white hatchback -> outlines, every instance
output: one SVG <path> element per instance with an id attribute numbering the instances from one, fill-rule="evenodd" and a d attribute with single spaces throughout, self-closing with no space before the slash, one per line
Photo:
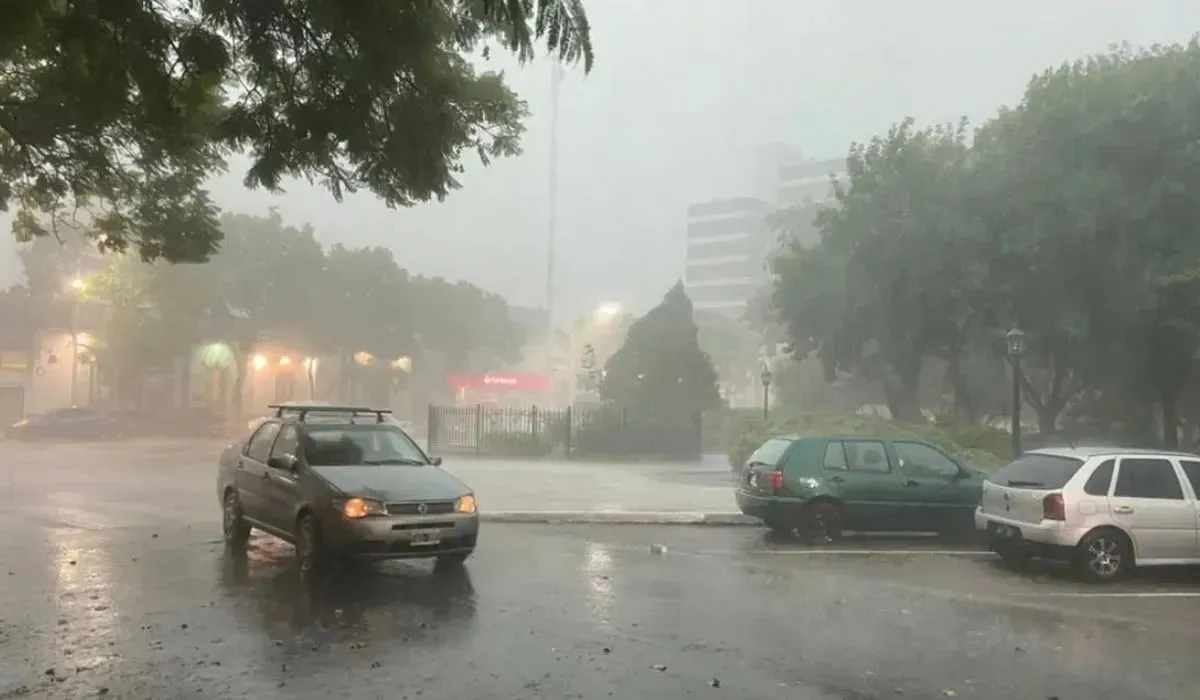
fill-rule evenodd
<path id="1" fill-rule="evenodd" d="M 986 532 L 993 549 L 1009 564 L 1020 564 L 1035 556 L 1067 560 L 1088 580 L 1099 582 L 1116 580 L 1137 566 L 1200 564 L 1200 456 L 1176 452 L 1100 447 L 1044 448 L 1025 453 L 986 478 L 975 517 L 976 528 Z"/>

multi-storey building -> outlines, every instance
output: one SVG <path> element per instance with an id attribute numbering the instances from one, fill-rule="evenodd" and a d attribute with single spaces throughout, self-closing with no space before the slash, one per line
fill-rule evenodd
<path id="1" fill-rule="evenodd" d="M 741 318 L 750 299 L 766 282 L 765 262 L 773 241 L 766 219 L 772 208 L 771 204 L 760 199 L 739 197 L 694 204 L 688 207 L 685 287 L 696 309 L 715 311 L 734 318 Z"/>
<path id="2" fill-rule="evenodd" d="M 833 159 L 821 161 L 804 161 L 796 160 L 781 164 L 778 169 L 777 194 L 777 205 L 781 208 L 800 208 L 804 220 L 809 224 L 802 229 L 791 232 L 801 244 L 808 246 L 816 243 L 819 236 L 816 226 L 811 223 L 816 216 L 821 205 L 827 202 L 832 195 L 831 177 L 841 177 L 845 171 L 845 159 Z"/>

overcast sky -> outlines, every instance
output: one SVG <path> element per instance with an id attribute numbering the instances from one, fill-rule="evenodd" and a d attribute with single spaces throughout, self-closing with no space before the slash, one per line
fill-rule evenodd
<path id="1" fill-rule="evenodd" d="M 1015 102 L 1032 73 L 1125 40 L 1136 45 L 1184 41 L 1200 26 L 1200 3 L 1177 0 L 1019 0 L 998 4 L 943 0 L 840 0 L 591 0 L 589 5 L 598 57 L 592 75 L 568 74 L 560 101 L 558 321 L 574 317 L 601 302 L 616 300 L 640 311 L 654 304 L 683 271 L 684 212 L 688 202 L 753 193 L 756 153 L 764 143 L 786 142 L 817 159 L 843 156 L 850 141 L 868 138 L 908 115 L 924 123 L 967 117 L 983 121 L 1001 104 Z M 401 264 L 415 272 L 467 279 L 523 305 L 544 305 L 547 227 L 550 66 L 545 62 L 519 68 L 512 61 L 492 59 L 532 108 L 522 156 L 468 171 L 462 188 L 446 201 L 393 212 L 366 194 L 340 204 L 306 183 L 293 183 L 281 196 L 242 189 L 238 172 L 213 182 L 215 201 L 228 210 L 261 213 L 276 205 L 291 223 L 311 222 L 323 242 L 391 246 Z M 10 237 L 0 237 L 0 283 L 21 281 Z"/>

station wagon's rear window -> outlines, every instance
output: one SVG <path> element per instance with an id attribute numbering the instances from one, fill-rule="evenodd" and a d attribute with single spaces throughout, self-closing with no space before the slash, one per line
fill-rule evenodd
<path id="1" fill-rule="evenodd" d="M 994 483 L 1017 488 L 1044 489 L 1048 490 L 1061 489 L 1078 472 L 1084 462 L 1078 458 L 1034 453 L 1024 455 L 1002 467 L 988 478 Z"/>

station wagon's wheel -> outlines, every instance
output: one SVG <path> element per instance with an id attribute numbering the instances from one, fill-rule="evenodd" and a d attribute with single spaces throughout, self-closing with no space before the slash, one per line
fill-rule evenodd
<path id="1" fill-rule="evenodd" d="M 295 537 L 295 548 L 298 567 L 303 575 L 317 572 L 325 568 L 327 556 L 321 540 L 319 524 L 313 515 L 306 514 L 298 521 Z"/>
<path id="2" fill-rule="evenodd" d="M 826 501 L 807 504 L 802 511 L 797 531 L 804 544 L 815 545 L 831 544 L 840 540 L 842 536 L 842 519 L 840 511 L 836 505 Z"/>
<path id="3" fill-rule="evenodd" d="M 243 547 L 247 544 L 251 531 L 251 526 L 245 521 L 236 490 L 231 489 L 226 493 L 223 503 L 223 528 L 224 540 L 228 545 L 236 547 Z"/>
<path id="4" fill-rule="evenodd" d="M 1073 564 L 1077 572 L 1086 580 L 1093 583 L 1105 583 L 1118 580 L 1126 575 L 1133 567 L 1133 554 L 1128 540 L 1123 533 L 1113 529 L 1100 529 L 1087 534 L 1077 546 Z"/>

